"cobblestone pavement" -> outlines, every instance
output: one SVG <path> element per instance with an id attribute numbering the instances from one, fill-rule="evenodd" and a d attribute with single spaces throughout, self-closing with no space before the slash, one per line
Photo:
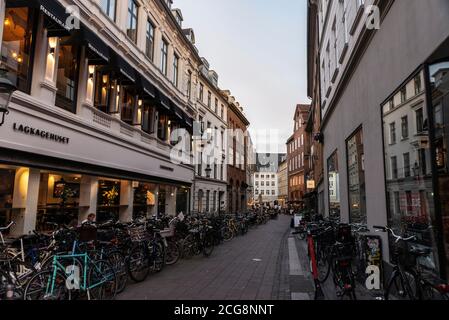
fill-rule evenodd
<path id="1" fill-rule="evenodd" d="M 118 300 L 309 300 L 314 299 L 314 285 L 310 271 L 306 241 L 300 240 L 291 233 L 289 216 L 281 216 L 276 220 L 271 220 L 267 224 L 251 229 L 247 235 L 236 238 L 215 248 L 210 259 L 199 256 L 189 260 L 180 260 L 175 266 L 168 266 L 160 273 L 150 275 L 145 282 L 136 284 L 130 283 L 125 292 L 118 296 Z M 339 300 L 335 293 L 331 277 L 323 286 L 326 300 Z M 359 285 L 356 293 L 359 300 L 370 300 L 374 298 Z"/>
<path id="2" fill-rule="evenodd" d="M 251 229 L 247 235 L 233 239 L 232 241 L 216 247 L 210 258 L 196 257 L 190 260 L 181 260 L 176 265 L 167 267 L 160 273 L 151 275 L 145 282 L 137 284 L 130 284 L 124 293 L 119 295 L 118 299 L 159 300 L 197 300 L 250 300 L 291 299 L 289 268 L 289 261 L 288 240 L 291 232 L 290 227 L 290 217 L 281 216 L 276 220 L 271 220 L 267 224 Z M 301 286 L 306 279 L 297 278 L 295 285 Z"/>

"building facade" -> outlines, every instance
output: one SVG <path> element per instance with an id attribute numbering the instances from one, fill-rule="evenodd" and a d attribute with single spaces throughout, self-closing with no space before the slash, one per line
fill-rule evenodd
<path id="1" fill-rule="evenodd" d="M 223 95 L 228 102 L 228 135 L 227 139 L 228 143 L 228 169 L 228 202 L 227 211 L 231 213 L 245 212 L 248 208 L 247 193 L 248 188 L 246 171 L 248 166 L 247 155 L 247 130 L 250 123 L 249 122 L 243 112 L 243 109 L 231 94 L 231 91 L 222 91 Z"/>
<path id="2" fill-rule="evenodd" d="M 327 215 L 338 215 L 343 222 L 362 222 L 371 227 L 375 225 L 389 225 L 399 232 L 417 236 L 416 246 L 429 248 L 432 252 L 425 265 L 438 275 L 447 279 L 449 268 L 449 211 L 447 205 L 447 155 L 446 108 L 448 91 L 449 23 L 446 14 L 449 10 L 449 2 L 442 0 L 421 1 L 417 0 L 377 1 L 310 1 L 309 13 L 319 26 L 321 132 L 324 143 L 323 147 L 325 196 L 325 211 Z M 373 3 L 380 11 L 380 28 L 372 28 L 368 19 Z M 389 264 L 392 245 L 383 234 L 383 259 Z"/>
<path id="3" fill-rule="evenodd" d="M 49 222 L 66 223 L 84 220 L 89 213 L 96 213 L 98 222 L 113 218 L 126 221 L 138 216 L 187 212 L 194 207 L 194 199 L 199 197 L 192 190 L 195 179 L 195 164 L 191 138 L 200 116 L 223 130 L 227 122 L 227 100 L 202 71 L 205 61 L 198 56 L 193 29 L 183 29 L 183 18 L 179 9 L 173 9 L 171 1 L 156 0 L 136 1 L 69 0 L 27 1 L 0 0 L 1 23 L 0 27 L 2 67 L 7 69 L 7 78 L 17 87 L 4 122 L 0 127 L 0 226 L 11 219 L 17 222 L 11 234 L 26 234 L 34 230 L 47 230 Z M 216 191 L 217 200 L 209 202 L 212 209 L 226 202 L 225 190 L 226 168 L 211 171 L 212 178 L 206 180 L 210 188 L 212 179 L 217 186 L 210 190 L 212 200 Z M 199 84 L 207 84 L 217 99 L 226 106 L 217 112 L 198 101 Z"/>
<path id="4" fill-rule="evenodd" d="M 227 163 L 226 159 L 227 141 L 226 137 L 227 123 L 227 101 L 224 99 L 218 86 L 218 76 L 216 72 L 209 69 L 209 63 L 203 58 L 203 63 L 200 67 L 197 97 L 197 106 L 198 116 L 194 131 L 193 140 L 196 167 L 195 176 L 195 180 L 193 184 L 193 211 L 201 213 L 220 213 L 225 211 L 227 200 L 226 196 L 227 192 Z"/>
<path id="5" fill-rule="evenodd" d="M 297 105 L 295 110 L 294 119 L 294 132 L 287 142 L 287 155 L 288 177 L 288 199 L 289 203 L 302 206 L 304 203 L 304 196 L 307 192 L 306 187 L 306 180 L 305 178 L 307 166 L 306 161 L 306 156 L 308 148 L 308 134 L 306 130 L 306 126 L 310 108 L 310 105 Z"/>
<path id="6" fill-rule="evenodd" d="M 279 165 L 278 172 L 277 171 L 278 181 L 278 200 L 277 198 L 279 205 L 283 208 L 285 208 L 287 204 L 288 194 L 288 169 L 286 156 Z"/>
<path id="7" fill-rule="evenodd" d="M 282 162 L 285 158 L 285 154 L 279 154 L 275 153 L 271 154 L 257 153 L 257 158 L 256 171 L 254 174 L 254 184 L 255 182 L 254 198 L 258 200 L 259 204 L 263 204 L 272 206 L 278 202 L 279 192 L 279 167 Z"/>

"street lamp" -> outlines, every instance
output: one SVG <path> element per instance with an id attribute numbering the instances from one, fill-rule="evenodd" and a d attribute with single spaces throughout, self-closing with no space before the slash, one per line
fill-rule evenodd
<path id="1" fill-rule="evenodd" d="M 0 92 L 1 102 L 2 100 L 6 101 L 4 105 L 0 102 L 0 114 L 1 119 L 0 122 L 0 126 L 4 125 L 5 117 L 9 112 L 8 108 L 12 97 L 12 95 L 17 89 L 17 87 L 8 79 L 6 75 L 8 71 L 8 70 L 4 68 L 0 68 Z"/>

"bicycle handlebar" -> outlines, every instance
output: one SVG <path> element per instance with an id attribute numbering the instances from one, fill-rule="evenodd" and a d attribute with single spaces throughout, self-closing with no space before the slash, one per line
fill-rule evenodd
<path id="1" fill-rule="evenodd" d="M 0 228 L 0 232 L 3 231 L 5 231 L 9 229 L 14 225 L 17 224 L 13 221 L 11 221 L 8 226 Z"/>
<path id="2" fill-rule="evenodd" d="M 373 226 L 374 229 L 376 229 L 376 231 L 385 232 L 390 232 L 391 234 L 396 240 L 395 242 L 403 241 L 407 242 L 412 240 L 416 240 L 416 236 L 412 236 L 405 238 L 401 236 L 396 234 L 391 228 L 387 227 L 377 226 Z"/>

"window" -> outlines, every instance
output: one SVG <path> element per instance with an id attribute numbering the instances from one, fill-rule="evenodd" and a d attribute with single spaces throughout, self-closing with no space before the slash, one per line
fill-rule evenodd
<path id="1" fill-rule="evenodd" d="M 153 61 L 154 55 L 154 26 L 150 20 L 147 21 L 146 40 L 146 48 L 145 52 L 148 58 L 152 61 Z"/>
<path id="2" fill-rule="evenodd" d="M 174 57 L 173 66 L 173 83 L 176 87 L 178 86 L 178 82 L 179 64 L 179 58 L 175 53 Z"/>
<path id="3" fill-rule="evenodd" d="M 64 43 L 69 42 L 69 37 L 64 37 L 59 39 L 61 44 L 59 50 L 58 64 L 56 80 L 56 85 L 57 89 L 55 105 L 68 111 L 75 113 L 76 109 L 76 103 L 79 63 L 79 47 L 75 44 L 64 45 Z"/>
<path id="4" fill-rule="evenodd" d="M 31 85 L 31 76 L 33 61 L 34 41 L 33 29 L 35 16 L 34 11 L 28 8 L 8 8 L 5 13 L 3 36 L 1 50 L 1 56 L 2 66 L 8 70 L 7 78 L 16 86 L 18 90 L 26 93 L 30 93 Z"/>
<path id="5" fill-rule="evenodd" d="M 163 141 L 167 141 L 168 139 L 168 122 L 169 120 L 167 115 L 163 114 L 159 114 L 158 130 L 158 134 L 157 135 L 159 139 Z"/>
<path id="6" fill-rule="evenodd" d="M 123 91 L 121 95 L 122 98 L 121 103 L 120 109 L 121 113 L 121 120 L 130 125 L 134 125 L 134 112 L 136 101 L 135 102 L 136 97 L 135 96 L 130 90 L 125 87 L 122 88 Z"/>
<path id="7" fill-rule="evenodd" d="M 156 112 L 155 108 L 146 104 L 143 107 L 142 114 L 142 118 L 141 122 L 143 131 L 149 134 L 153 134 L 155 130 L 155 120 Z"/>
<path id="8" fill-rule="evenodd" d="M 409 137 L 408 124 L 408 118 L 409 117 L 405 116 L 403 118 L 402 116 L 401 123 L 402 139 L 407 139 Z"/>
<path id="9" fill-rule="evenodd" d="M 404 155 L 403 153 L 404 169 L 404 177 L 407 178 L 411 176 L 410 167 L 410 155 L 409 153 L 405 153 Z"/>
<path id="10" fill-rule="evenodd" d="M 350 221 L 352 223 L 359 223 L 366 224 L 367 222 L 366 202 L 365 183 L 364 160 L 364 153 L 363 132 L 360 128 L 347 142 L 348 189 Z"/>
<path id="11" fill-rule="evenodd" d="M 416 129 L 418 135 L 424 131 L 424 124 L 423 113 L 423 109 L 421 108 L 415 111 L 416 119 Z"/>
<path id="12" fill-rule="evenodd" d="M 210 109 L 211 107 L 211 93 L 212 92 L 208 91 L 208 96 L 207 105 Z"/>
<path id="13" fill-rule="evenodd" d="M 207 190 L 206 195 L 206 212 L 210 212 L 210 192 L 211 191 Z"/>
<path id="14" fill-rule="evenodd" d="M 396 142 L 396 129 L 395 124 L 394 122 L 390 124 L 390 144 L 395 144 Z"/>
<path id="15" fill-rule="evenodd" d="M 333 219 L 340 220 L 340 204 L 339 181 L 339 172 L 338 159 L 338 155 L 337 151 L 327 160 L 328 178 L 328 185 L 329 207 L 329 217 Z"/>
<path id="16" fill-rule="evenodd" d="M 111 79 L 109 72 L 104 72 L 100 70 L 96 71 L 95 83 L 95 87 L 94 104 L 96 108 L 108 114 L 110 110 L 110 98 L 112 93 L 112 89 L 111 89 L 113 82 Z"/>
<path id="17" fill-rule="evenodd" d="M 220 112 L 221 112 L 220 116 L 223 120 L 224 118 L 224 106 L 222 103 L 221 108 Z"/>
<path id="18" fill-rule="evenodd" d="M 135 42 L 137 41 L 137 36 L 138 16 L 138 6 L 135 0 L 129 0 L 128 3 L 128 13 L 127 30 L 127 34 L 130 39 Z"/>
<path id="19" fill-rule="evenodd" d="M 406 87 L 403 87 L 400 92 L 401 96 L 401 103 L 404 103 L 407 99 L 407 92 Z"/>
<path id="20" fill-rule="evenodd" d="M 272 195 L 274 196 L 276 194 L 274 189 L 273 191 L 272 189 Z"/>
<path id="21" fill-rule="evenodd" d="M 202 103 L 204 100 L 204 86 L 201 82 L 200 84 L 199 95 L 199 99 Z"/>
<path id="22" fill-rule="evenodd" d="M 115 21 L 116 17 L 116 0 L 101 0 L 101 3 L 100 3 L 102 11 L 111 19 L 114 21 Z"/>
<path id="23" fill-rule="evenodd" d="M 190 101 L 191 97 L 191 93 L 192 79 L 192 73 L 189 69 L 188 73 L 187 90 L 187 95 Z"/>
<path id="24" fill-rule="evenodd" d="M 397 158 L 398 157 L 394 156 L 392 157 L 391 158 L 391 173 L 392 179 L 397 179 L 398 177 L 398 173 Z"/>
<path id="25" fill-rule="evenodd" d="M 420 74 L 418 75 L 414 78 L 415 95 L 416 93 L 416 95 L 420 93 L 421 93 L 422 89 L 421 75 Z"/>
<path id="26" fill-rule="evenodd" d="M 218 113 L 218 100 L 219 99 L 215 98 L 215 109 L 214 111 L 217 115 Z"/>
<path id="27" fill-rule="evenodd" d="M 167 76 L 167 72 L 168 54 L 168 43 L 163 38 L 161 46 L 161 70 L 163 74 Z"/>

